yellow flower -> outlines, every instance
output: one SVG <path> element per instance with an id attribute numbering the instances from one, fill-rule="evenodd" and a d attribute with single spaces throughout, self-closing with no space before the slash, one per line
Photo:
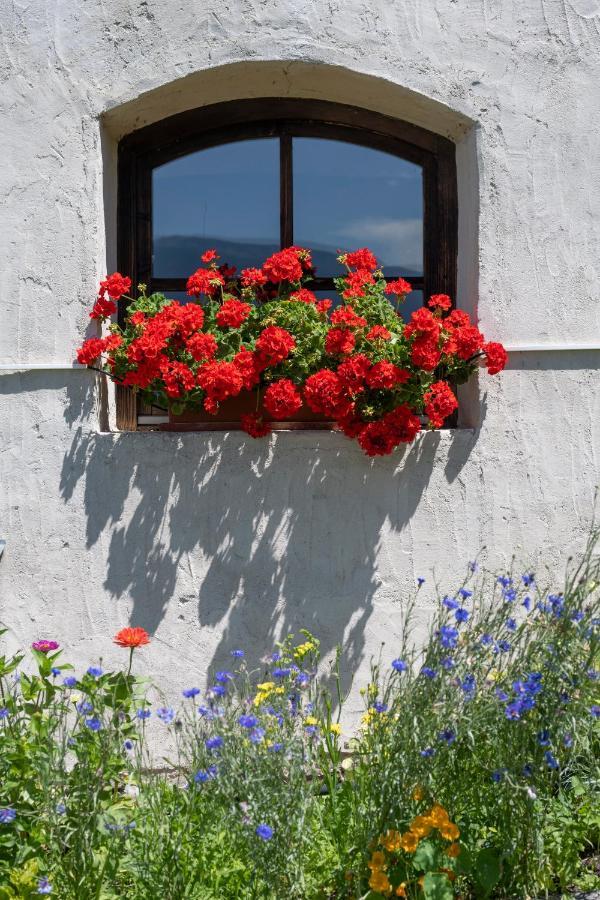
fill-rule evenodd
<path id="1" fill-rule="evenodd" d="M 457 843 L 453 843 L 448 847 L 446 848 L 445 853 L 448 857 L 454 858 L 458 857 L 461 851 L 460 845 Z"/>
<path id="2" fill-rule="evenodd" d="M 458 827 L 454 823 L 448 822 L 439 828 L 440 835 L 446 840 L 451 841 L 456 841 L 460 836 L 460 831 Z"/>
<path id="3" fill-rule="evenodd" d="M 408 853 L 414 853 L 418 847 L 419 841 L 419 837 L 415 834 L 410 831 L 405 833 L 401 836 L 400 845 L 403 850 Z"/>
<path id="4" fill-rule="evenodd" d="M 274 682 L 265 682 L 257 685 L 257 690 L 263 692 L 269 692 L 273 690 L 276 686 Z"/>
<path id="5" fill-rule="evenodd" d="M 315 726 L 318 725 L 318 719 L 312 716 L 307 716 L 305 719 L 305 725 L 311 726 Z"/>
<path id="6" fill-rule="evenodd" d="M 385 863 L 386 861 L 384 853 L 381 851 L 374 851 L 368 864 L 368 867 L 372 869 L 373 871 L 381 869 L 385 867 Z"/>
<path id="7" fill-rule="evenodd" d="M 449 817 L 447 811 L 440 804 L 434 804 L 427 814 L 428 819 L 434 827 L 439 828 L 445 825 L 449 822 Z"/>
<path id="8" fill-rule="evenodd" d="M 389 852 L 393 853 L 401 849 L 401 836 L 399 832 L 395 830 L 389 830 L 380 839 L 381 845 Z"/>
<path id="9" fill-rule="evenodd" d="M 316 651 L 317 647 L 312 641 L 307 641 L 302 644 L 298 645 L 293 651 L 294 657 L 298 660 L 303 659 L 308 653 Z"/>
<path id="10" fill-rule="evenodd" d="M 410 831 L 414 834 L 421 838 L 427 837 L 431 833 L 433 825 L 432 821 L 427 816 L 416 816 L 413 820 L 410 826 Z"/>
<path id="11" fill-rule="evenodd" d="M 373 890 L 381 893 L 390 890 L 390 883 L 386 874 L 380 870 L 374 870 L 369 880 L 369 885 Z"/>
<path id="12" fill-rule="evenodd" d="M 419 785 L 417 785 L 414 790 L 412 795 L 412 799 L 417 802 L 421 801 L 424 798 L 425 794 L 423 787 Z"/>
<path id="13" fill-rule="evenodd" d="M 340 736 L 342 730 L 341 725 L 338 723 L 332 723 L 329 729 L 332 734 Z"/>

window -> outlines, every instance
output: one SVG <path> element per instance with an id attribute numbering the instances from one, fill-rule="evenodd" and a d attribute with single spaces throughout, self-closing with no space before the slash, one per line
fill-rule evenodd
<path id="1" fill-rule="evenodd" d="M 179 114 L 144 128 L 123 139 L 119 148 L 118 267 L 134 281 L 178 299 L 185 297 L 186 277 L 198 267 L 201 250 L 216 246 L 223 261 L 241 268 L 260 264 L 272 252 L 295 243 L 312 249 L 318 277 L 309 285 L 321 296 L 334 296 L 333 276 L 343 273 L 336 259 L 338 251 L 368 245 L 381 260 L 386 278 L 405 277 L 414 288 L 405 305 L 406 313 L 421 305 L 424 296 L 442 291 L 454 298 L 456 275 L 457 212 L 454 146 L 451 141 L 417 127 L 374 112 L 322 101 L 266 99 L 222 103 Z"/>

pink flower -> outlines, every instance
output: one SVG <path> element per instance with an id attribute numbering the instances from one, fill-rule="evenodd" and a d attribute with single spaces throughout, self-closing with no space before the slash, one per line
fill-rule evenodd
<path id="1" fill-rule="evenodd" d="M 33 650 L 44 653 L 46 653 L 59 649 L 59 644 L 55 641 L 42 639 L 35 642 L 31 645 Z"/>

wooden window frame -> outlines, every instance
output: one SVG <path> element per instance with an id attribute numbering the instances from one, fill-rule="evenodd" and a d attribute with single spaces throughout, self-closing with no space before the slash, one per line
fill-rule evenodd
<path id="1" fill-rule="evenodd" d="M 186 278 L 154 277 L 152 273 L 152 173 L 154 168 L 199 150 L 251 138 L 276 137 L 280 138 L 280 247 L 293 244 L 293 194 L 292 137 L 315 137 L 348 142 L 390 153 L 421 166 L 423 173 L 423 277 L 404 276 L 416 290 L 422 290 L 425 297 L 435 293 L 445 293 L 455 299 L 458 228 L 458 218 L 455 144 L 448 139 L 411 124 L 373 111 L 327 101 L 278 98 L 263 98 L 219 103 L 180 113 L 139 129 L 120 141 L 118 151 L 117 253 L 119 271 L 130 276 L 134 285 L 145 284 L 149 292 L 185 291 Z M 129 392 L 121 388 L 117 394 L 117 420 L 121 427 L 135 428 L 137 410 Z M 313 290 L 334 290 L 333 278 L 316 277 L 310 285 Z M 120 324 L 124 322 L 127 304 L 121 300 L 118 314 Z"/>

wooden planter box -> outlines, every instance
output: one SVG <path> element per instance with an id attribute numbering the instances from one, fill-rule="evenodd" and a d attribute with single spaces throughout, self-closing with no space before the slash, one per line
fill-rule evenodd
<path id="1" fill-rule="evenodd" d="M 216 415 L 210 415 L 202 408 L 191 410 L 178 414 L 169 411 L 169 423 L 161 424 L 160 429 L 170 431 L 210 431 L 241 430 L 240 420 L 242 415 L 255 412 L 257 407 L 256 393 L 252 391 L 243 391 L 236 397 L 230 398 L 222 402 Z M 284 430 L 331 430 L 336 424 L 322 415 L 315 413 L 304 405 L 292 418 L 281 421 L 271 421 L 269 417 L 265 417 L 275 431 Z"/>

